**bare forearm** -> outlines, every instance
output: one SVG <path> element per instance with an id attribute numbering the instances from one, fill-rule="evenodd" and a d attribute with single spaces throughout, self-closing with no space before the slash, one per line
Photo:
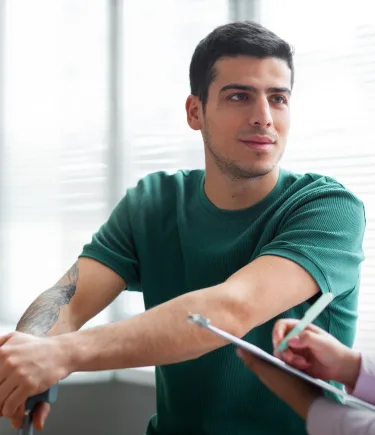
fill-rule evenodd
<path id="1" fill-rule="evenodd" d="M 76 290 L 76 286 L 79 272 L 77 263 L 76 262 L 64 277 L 55 286 L 41 294 L 30 306 L 26 311 L 20 320 L 17 325 L 17 331 L 23 332 L 39 336 L 54 335 L 74 331 L 77 329 L 70 312 L 68 305 Z"/>
<path id="2" fill-rule="evenodd" d="M 227 288 L 227 283 L 210 288 L 189 293 L 160 305 L 131 319 L 62 336 L 56 338 L 72 357 L 72 364 L 71 371 L 90 371 L 170 364 L 195 358 L 226 344 L 222 339 L 198 327 L 187 322 L 188 313 L 198 313 L 210 318 L 215 325 L 227 330 L 237 336 L 242 336 L 254 326 L 249 311 L 249 306 Z"/>

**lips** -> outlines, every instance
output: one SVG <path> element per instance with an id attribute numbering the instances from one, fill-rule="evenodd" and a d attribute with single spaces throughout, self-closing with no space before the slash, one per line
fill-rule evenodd
<path id="1" fill-rule="evenodd" d="M 246 143 L 250 143 L 262 145 L 267 145 L 272 144 L 275 142 L 271 137 L 267 136 L 266 136 L 255 135 L 248 138 L 241 139 L 242 142 Z"/>
<path id="2" fill-rule="evenodd" d="M 249 145 L 256 145 L 263 146 L 272 145 L 272 143 L 268 142 L 249 141 L 243 141 L 242 139 L 241 143 L 242 142 Z"/>
<path id="3" fill-rule="evenodd" d="M 275 142 L 276 141 L 269 136 L 263 135 L 253 135 L 248 137 L 241 139 L 240 140 L 245 146 L 254 150 L 259 151 L 270 151 L 273 147 Z"/>

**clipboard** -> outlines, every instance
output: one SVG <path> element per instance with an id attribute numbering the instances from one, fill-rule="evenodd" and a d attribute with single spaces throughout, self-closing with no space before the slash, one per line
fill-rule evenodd
<path id="1" fill-rule="evenodd" d="M 375 412 L 375 406 L 351 395 L 329 383 L 320 379 L 314 378 L 299 370 L 287 364 L 283 361 L 273 356 L 256 346 L 250 343 L 236 337 L 227 332 L 220 329 L 210 324 L 210 320 L 199 314 L 193 314 L 188 316 L 188 321 L 208 330 L 240 348 L 245 350 L 271 364 L 316 386 L 327 392 L 335 394 L 343 398 L 343 404 L 360 409 Z"/>

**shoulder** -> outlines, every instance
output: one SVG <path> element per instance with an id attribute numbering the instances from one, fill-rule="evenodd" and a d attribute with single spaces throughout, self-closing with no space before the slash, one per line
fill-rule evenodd
<path id="1" fill-rule="evenodd" d="M 150 212 L 154 213 L 160 210 L 164 212 L 168 212 L 168 210 L 174 209 L 177 202 L 185 201 L 187 197 L 191 197 L 196 192 L 200 182 L 203 178 L 204 170 L 179 170 L 173 173 L 162 171 L 151 173 L 139 180 L 135 186 L 128 189 L 126 195 L 127 206 L 132 216 Z"/>
<path id="2" fill-rule="evenodd" d="M 334 178 L 323 174 L 311 173 L 300 174 L 285 170 L 283 170 L 284 183 L 286 196 L 292 199 L 305 203 L 310 202 L 314 200 L 318 201 L 321 206 L 325 205 L 329 207 L 341 206 L 345 204 L 352 208 L 363 211 L 364 207 L 363 203 L 358 196 L 349 189 L 343 184 Z"/>
<path id="3" fill-rule="evenodd" d="M 294 172 L 284 169 L 282 169 L 282 175 L 285 180 L 285 184 L 289 186 L 299 190 L 305 188 L 308 190 L 318 189 L 323 190 L 334 190 L 336 189 L 349 191 L 349 189 L 336 179 L 332 177 L 326 175 L 315 173 L 310 172 L 302 174 Z"/>
<path id="4" fill-rule="evenodd" d="M 173 173 L 169 173 L 165 171 L 160 171 L 151 173 L 139 180 L 135 186 L 128 189 L 127 194 L 130 200 L 142 201 L 144 203 L 156 203 L 166 201 L 170 199 L 178 197 L 195 190 L 204 173 L 203 170 L 179 170 Z"/>
<path id="5" fill-rule="evenodd" d="M 202 178 L 203 170 L 178 170 L 178 171 L 171 173 L 164 171 L 153 172 L 140 179 L 137 184 L 132 188 L 128 192 L 148 194 L 151 192 L 155 193 L 159 191 L 164 192 L 169 189 L 175 189 L 179 187 L 184 187 L 196 182 L 197 180 Z"/>

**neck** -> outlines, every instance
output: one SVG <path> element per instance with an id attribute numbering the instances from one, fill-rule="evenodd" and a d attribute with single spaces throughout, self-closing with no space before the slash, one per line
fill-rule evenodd
<path id="1" fill-rule="evenodd" d="M 209 200 L 218 208 L 228 210 L 237 210 L 250 207 L 265 198 L 273 189 L 276 186 L 279 174 L 279 168 L 276 166 L 271 172 L 264 176 L 255 178 L 233 180 L 227 175 L 223 173 L 217 168 L 206 168 L 205 187 L 204 185 L 205 192 Z"/>

